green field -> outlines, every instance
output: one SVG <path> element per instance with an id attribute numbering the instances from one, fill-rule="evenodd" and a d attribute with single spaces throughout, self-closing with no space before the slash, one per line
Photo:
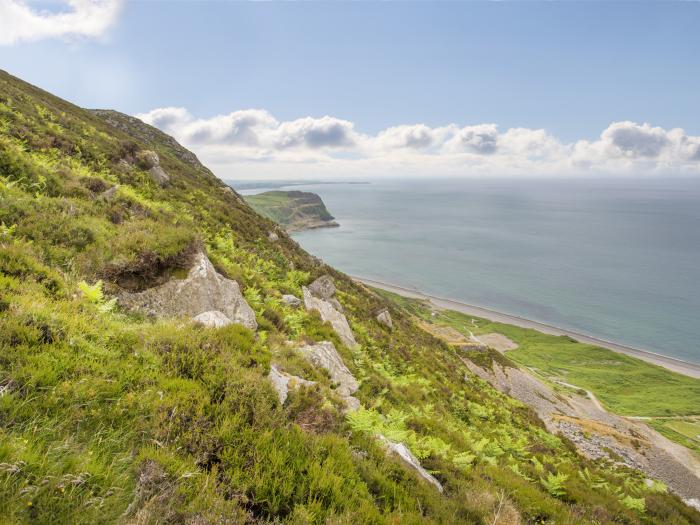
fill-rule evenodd
<path id="1" fill-rule="evenodd" d="M 579 343 L 567 337 L 547 335 L 538 331 L 490 321 L 453 311 L 442 311 L 433 317 L 428 307 L 420 301 L 403 298 L 380 290 L 381 295 L 391 298 L 422 318 L 453 327 L 468 336 L 470 330 L 476 335 L 494 332 L 503 334 L 518 344 L 519 348 L 507 353 L 508 357 L 523 367 L 531 368 L 546 379 L 561 380 L 592 391 L 606 408 L 617 414 L 631 416 L 675 416 L 696 415 L 700 413 L 700 380 L 688 377 L 638 359 L 595 346 Z"/>

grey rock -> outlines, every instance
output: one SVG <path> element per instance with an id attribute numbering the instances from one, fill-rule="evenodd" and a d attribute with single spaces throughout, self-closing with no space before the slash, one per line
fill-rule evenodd
<path id="1" fill-rule="evenodd" d="M 320 299 L 329 300 L 335 295 L 336 290 L 332 278 L 328 275 L 323 275 L 310 284 L 308 288 L 312 295 Z"/>
<path id="2" fill-rule="evenodd" d="M 245 300 L 236 281 L 224 277 L 217 272 L 205 254 L 200 252 L 194 257 L 194 263 L 185 279 L 173 279 L 161 285 L 136 293 L 122 293 L 118 301 L 123 307 L 159 317 L 178 316 L 194 317 L 206 312 L 217 311 L 233 322 L 254 330 L 258 327 L 254 312 Z"/>
<path id="3" fill-rule="evenodd" d="M 170 176 L 165 172 L 161 166 L 154 166 L 148 170 L 150 176 L 153 181 L 157 184 L 162 187 L 166 186 L 170 181 Z"/>
<path id="4" fill-rule="evenodd" d="M 349 411 L 356 410 L 360 405 L 360 401 L 352 396 L 359 389 L 359 384 L 350 371 L 345 365 L 332 342 L 325 341 L 312 345 L 307 345 L 299 348 L 299 352 L 315 366 L 325 369 L 329 374 L 331 379 L 337 386 L 335 390 L 338 394 L 345 402 Z"/>
<path id="5" fill-rule="evenodd" d="M 391 441 L 381 434 L 379 438 L 385 445 L 390 452 L 395 454 L 400 457 L 403 462 L 414 470 L 424 479 L 436 487 L 438 491 L 442 493 L 444 489 L 438 480 L 423 468 L 418 461 L 405 444 Z"/>
<path id="6" fill-rule="evenodd" d="M 118 189 L 119 185 L 115 185 L 101 193 L 98 197 L 102 199 L 109 202 L 110 201 L 116 196 Z"/>
<path id="7" fill-rule="evenodd" d="M 279 240 L 279 237 L 277 233 L 273 232 L 269 232 L 268 237 L 268 238 L 271 242 L 275 242 Z"/>
<path id="8" fill-rule="evenodd" d="M 193 321 L 194 321 L 207 327 L 218 328 L 226 326 L 232 322 L 226 315 L 221 312 L 216 310 L 209 311 L 203 312 L 193 317 Z"/>
<path id="9" fill-rule="evenodd" d="M 357 345 L 354 335 L 344 314 L 338 311 L 336 307 L 330 302 L 314 296 L 307 287 L 302 287 L 303 297 L 305 306 L 308 311 L 314 310 L 318 311 L 321 317 L 324 322 L 329 322 L 344 344 L 350 348 L 355 348 Z"/>
<path id="10" fill-rule="evenodd" d="M 389 312 L 386 308 L 377 313 L 376 320 L 390 329 L 394 328 L 393 327 L 393 322 Z"/>
<path id="11" fill-rule="evenodd" d="M 280 404 L 284 404 L 288 396 L 290 389 L 295 389 L 301 386 L 309 387 L 315 385 L 316 383 L 281 371 L 277 366 L 273 364 L 268 375 L 268 378 L 276 392 L 277 392 Z"/>
<path id="12" fill-rule="evenodd" d="M 287 305 L 296 308 L 300 306 L 301 306 L 301 299 L 293 295 L 289 294 L 286 294 L 282 296 L 282 302 Z"/>
<path id="13" fill-rule="evenodd" d="M 144 150 L 137 153 L 137 159 L 140 165 L 145 169 L 150 169 L 160 165 L 159 155 L 155 151 L 149 150 Z"/>

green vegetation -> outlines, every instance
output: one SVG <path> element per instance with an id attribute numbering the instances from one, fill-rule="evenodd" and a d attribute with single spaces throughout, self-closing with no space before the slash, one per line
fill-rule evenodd
<path id="1" fill-rule="evenodd" d="M 700 454 L 700 420 L 697 418 L 679 419 L 657 418 L 647 421 L 652 427 L 671 440 L 681 444 L 699 454 Z"/>
<path id="2" fill-rule="evenodd" d="M 441 311 L 435 316 L 431 316 L 431 311 L 423 302 L 404 298 L 388 292 L 378 291 L 383 295 L 397 301 L 418 317 L 451 327 L 468 336 L 470 331 L 476 335 L 496 332 L 504 335 L 518 344 L 518 349 L 508 352 L 508 358 L 521 365 L 533 370 L 546 379 L 563 381 L 593 392 L 606 407 L 617 414 L 633 416 L 674 416 L 697 415 L 700 411 L 700 380 L 688 377 L 638 359 L 595 346 L 577 342 L 568 337 L 547 335 L 538 331 L 490 321 L 453 311 Z"/>
<path id="3" fill-rule="evenodd" d="M 269 191 L 244 197 L 247 203 L 257 212 L 281 225 L 289 231 L 295 231 L 313 228 L 338 226 L 333 220 L 335 218 L 329 213 L 320 197 L 316 194 L 310 192 L 294 191 Z"/>
<path id="4" fill-rule="evenodd" d="M 311 258 L 283 233 L 275 243 L 267 238 L 275 224 L 259 216 L 168 136 L 113 112 L 90 113 L 0 72 L 0 481 L 0 515 L 5 523 L 517 523 L 700 523 L 700 516 L 672 495 L 647 485 L 641 473 L 580 458 L 571 444 L 549 434 L 530 410 L 469 373 L 455 351 L 417 327 L 410 314 Z M 235 325 L 217 329 L 203 328 L 184 319 L 156 320 L 120 309 L 112 300 L 120 291 L 143 289 L 180 274 L 197 248 L 203 247 L 220 272 L 238 281 L 258 320 L 257 333 Z M 343 347 L 331 327 L 314 314 L 287 306 L 280 298 L 325 273 L 330 273 L 360 347 Z M 290 343 L 332 340 L 361 386 L 357 395 L 364 408 L 346 417 L 328 375 L 299 356 Z M 445 488 L 443 495 L 384 450 L 377 433 L 404 442 Z M 282 406 L 266 378 L 272 362 L 318 384 L 295 391 Z M 146 150 L 156 151 L 172 182 L 164 188 L 154 183 L 137 161 Z M 375 312 L 388 305 L 395 325 L 391 331 L 374 319 Z"/>

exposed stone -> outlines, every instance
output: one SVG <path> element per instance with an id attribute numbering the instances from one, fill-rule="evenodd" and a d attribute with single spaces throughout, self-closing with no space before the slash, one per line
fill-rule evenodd
<path id="1" fill-rule="evenodd" d="M 343 343 L 350 348 L 355 348 L 357 344 L 352 331 L 344 314 L 338 311 L 331 302 L 325 300 L 314 296 L 307 287 L 302 287 L 304 303 L 307 310 L 314 310 L 318 311 L 323 321 L 330 322 L 334 330 L 338 335 Z"/>
<path id="2" fill-rule="evenodd" d="M 404 463 L 413 469 L 424 479 L 436 487 L 438 491 L 442 493 L 444 489 L 439 481 L 422 467 L 418 461 L 405 444 L 390 441 L 385 436 L 381 435 L 379 437 L 386 446 L 389 451 L 399 456 Z"/>
<path id="3" fill-rule="evenodd" d="M 377 313 L 376 320 L 380 323 L 391 329 L 393 328 L 393 324 L 391 316 L 388 310 L 386 308 Z"/>
<path id="4" fill-rule="evenodd" d="M 115 185 L 99 194 L 99 197 L 104 200 L 109 202 L 110 201 L 116 196 L 118 189 L 119 185 Z"/>
<path id="5" fill-rule="evenodd" d="M 268 378 L 271 382 L 273 387 L 277 393 L 279 398 L 280 404 L 284 404 L 288 396 L 289 390 L 298 388 L 301 386 L 307 386 L 307 387 L 315 385 L 316 383 L 281 371 L 277 366 L 273 364 L 270 371 Z"/>
<path id="6" fill-rule="evenodd" d="M 224 314 L 220 311 L 213 310 L 211 311 L 204 312 L 193 317 L 193 321 L 208 327 L 218 328 L 229 325 L 233 322 Z"/>
<path id="7" fill-rule="evenodd" d="M 312 295 L 320 299 L 329 300 L 335 295 L 336 290 L 332 278 L 328 275 L 323 275 L 310 284 L 308 288 Z"/>
<path id="8" fill-rule="evenodd" d="M 327 370 L 333 383 L 337 385 L 335 392 L 345 401 L 349 411 L 356 410 L 360 405 L 359 401 L 351 395 L 359 389 L 359 384 L 350 371 L 345 365 L 332 342 L 325 341 L 312 345 L 307 345 L 299 348 L 300 353 L 310 361 L 314 366 L 323 368 Z"/>
<path id="9" fill-rule="evenodd" d="M 143 150 L 138 152 L 137 156 L 137 160 L 140 166 L 147 170 L 160 165 L 159 155 L 155 151 L 149 150 Z"/>
<path id="10" fill-rule="evenodd" d="M 194 317 L 200 314 L 217 311 L 234 323 L 240 324 L 253 330 L 257 328 L 255 314 L 245 300 L 236 281 L 224 277 L 217 272 L 205 254 L 200 252 L 195 255 L 193 265 L 185 279 L 173 279 L 161 285 L 136 293 L 123 293 L 119 298 L 119 302 L 123 307 L 159 317 L 184 316 Z"/>
<path id="11" fill-rule="evenodd" d="M 268 238 L 271 242 L 275 242 L 279 240 L 279 237 L 277 233 L 272 231 L 268 233 Z"/>
<path id="12" fill-rule="evenodd" d="M 291 306 L 295 308 L 300 306 L 301 304 L 301 299 L 293 295 L 289 294 L 286 294 L 282 296 L 282 302 L 289 306 Z"/>
<path id="13" fill-rule="evenodd" d="M 154 166 L 148 170 L 151 178 L 155 183 L 162 187 L 166 186 L 170 181 L 170 176 L 165 172 L 161 166 Z"/>

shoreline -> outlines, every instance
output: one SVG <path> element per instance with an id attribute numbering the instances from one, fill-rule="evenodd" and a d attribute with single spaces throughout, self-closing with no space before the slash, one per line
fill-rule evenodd
<path id="1" fill-rule="evenodd" d="M 690 377 L 700 379 L 700 365 L 648 351 L 620 344 L 559 327 L 490 309 L 445 298 L 429 295 L 417 290 L 357 276 L 350 276 L 354 281 L 410 298 L 426 300 L 438 308 L 452 310 L 493 321 L 517 326 L 523 328 L 533 329 L 549 335 L 562 336 L 567 336 L 579 342 L 597 346 L 643 360 L 647 362 Z"/>

